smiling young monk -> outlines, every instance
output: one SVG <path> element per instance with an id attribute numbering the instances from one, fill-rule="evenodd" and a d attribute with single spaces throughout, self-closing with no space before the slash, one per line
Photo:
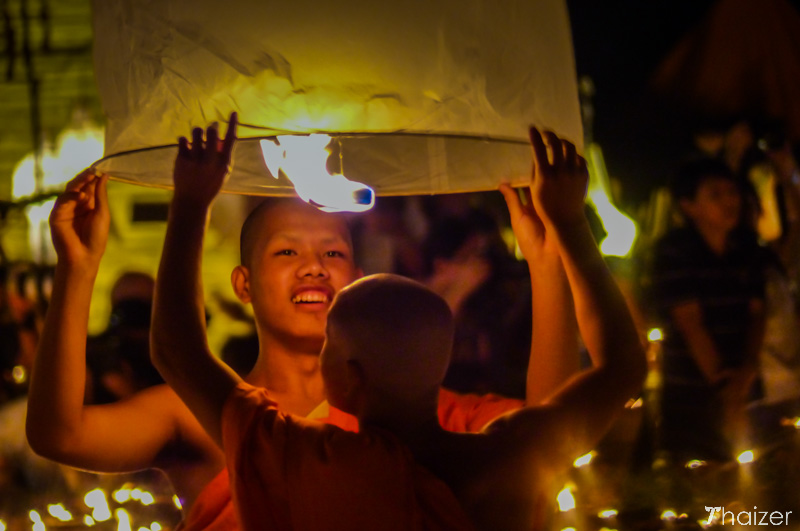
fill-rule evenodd
<path id="1" fill-rule="evenodd" d="M 27 432 L 32 447 L 41 455 L 69 465 L 100 472 L 123 472 L 156 466 L 167 474 L 185 509 L 183 529 L 236 530 L 224 455 L 172 389 L 166 385 L 156 386 L 117 403 L 99 406 L 84 406 L 86 336 L 90 298 L 108 235 L 109 217 L 104 178 L 87 171 L 74 178 L 57 202 L 50 219 L 58 260 L 53 294 L 31 382 Z M 234 289 L 243 302 L 252 303 L 260 341 L 259 359 L 246 381 L 269 390 L 284 411 L 353 429 L 358 425 L 354 417 L 325 403 L 319 360 L 327 314 L 333 295 L 361 275 L 354 263 L 348 227 L 340 216 L 325 214 L 299 201 L 282 200 L 259 207 L 251 216 L 243 235 L 243 262 L 231 276 Z M 572 304 L 559 256 L 543 239 L 521 239 L 534 283 L 534 320 L 543 324 L 534 330 L 526 403 L 539 403 L 576 370 L 578 359 Z M 171 207 L 169 226 L 174 234 L 163 255 L 176 268 L 178 280 L 199 276 L 203 233 L 213 195 L 199 200 L 178 186 Z M 455 431 L 476 431 L 504 412 L 522 407 L 522 402 L 494 396 L 461 395 L 441 389 L 437 413 L 444 428 Z M 235 138 L 235 115 L 224 143 L 218 141 L 215 128 L 211 131 L 221 160 L 206 161 L 225 173 Z M 200 282 L 192 283 L 192 294 L 174 307 L 164 326 L 174 326 L 201 299 Z M 291 253 L 271 256 L 265 250 L 273 235 L 289 232 L 300 245 Z M 207 176 L 179 165 L 190 187 Z M 195 130 L 191 150 L 203 148 L 203 131 Z M 297 298 L 302 292 L 325 301 L 312 303 Z M 175 348 L 188 348 L 180 340 Z"/>
<path id="2" fill-rule="evenodd" d="M 537 130 L 531 132 L 536 168 L 525 206 L 511 188 L 503 187 L 518 237 L 526 248 L 548 249 L 560 256 L 575 301 L 578 324 L 595 366 L 573 378 L 540 407 L 525 408 L 496 421 L 480 435 L 455 434 L 440 427 L 440 384 L 448 362 L 452 336 L 452 317 L 444 301 L 414 282 L 392 276 L 369 277 L 337 292 L 327 323 L 327 338 L 319 364 L 332 405 L 358 417 L 362 431 L 356 435 L 283 412 L 280 394 L 242 380 L 208 351 L 203 318 L 199 271 L 174 260 L 169 251 L 203 235 L 206 209 L 226 179 L 226 154 L 216 152 L 213 129 L 206 147 L 193 151 L 184 144 L 175 171 L 176 198 L 194 205 L 194 223 L 171 223 L 166 238 L 155 302 L 152 348 L 153 362 L 214 440 L 224 447 L 234 499 L 243 526 L 248 529 L 416 529 L 431 528 L 532 529 L 541 523 L 536 489 L 597 443 L 626 402 L 639 391 L 645 368 L 644 356 L 628 310 L 597 249 L 582 209 L 588 176 L 585 163 L 570 144 L 549 133 L 550 158 Z M 329 303 L 328 268 L 342 267 L 350 250 L 345 240 L 318 233 L 303 239 L 289 232 L 267 229 L 262 244 L 252 246 L 252 269 L 240 271 L 237 293 L 266 317 L 272 308 L 255 304 L 256 298 L 276 289 L 285 301 L 298 306 L 296 321 L 281 324 L 281 333 L 311 325 L 314 306 Z M 464 520 L 446 491 L 412 461 L 406 449 L 449 487 L 469 517 Z M 304 274 L 268 280 L 283 261 L 302 264 Z M 272 322 L 257 322 L 262 343 L 278 333 Z M 173 209 L 171 222 L 193 214 Z M 195 133 L 194 144 L 202 143 L 201 133 Z"/>

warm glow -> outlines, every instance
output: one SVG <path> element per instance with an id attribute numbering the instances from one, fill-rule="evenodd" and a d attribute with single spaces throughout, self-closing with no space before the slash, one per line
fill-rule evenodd
<path id="1" fill-rule="evenodd" d="M 177 509 L 181 510 L 183 509 L 182 504 L 178 496 L 177 495 L 173 495 L 173 503 Z"/>
<path id="2" fill-rule="evenodd" d="M 50 515 L 63 522 L 69 521 L 73 518 L 71 514 L 61 503 L 48 505 L 48 511 Z"/>
<path id="3" fill-rule="evenodd" d="M 661 515 L 661 519 L 664 520 L 669 521 L 673 520 L 677 518 L 677 514 L 674 510 L 670 509 L 666 509 L 668 510 L 663 511 Z"/>
<path id="4" fill-rule="evenodd" d="M 781 425 L 793 427 L 797 429 L 800 429 L 800 417 L 796 417 L 792 418 L 783 418 L 781 421 Z"/>
<path id="5" fill-rule="evenodd" d="M 593 458 L 596 454 L 596 452 L 592 451 L 579 457 L 573 462 L 573 466 L 577 468 L 590 464 Z"/>
<path id="6" fill-rule="evenodd" d="M 706 465 L 706 462 L 702 460 L 689 460 L 685 465 L 686 468 L 692 469 L 696 469 Z"/>
<path id="7" fill-rule="evenodd" d="M 565 486 L 557 495 L 557 500 L 560 512 L 564 512 L 575 509 L 575 505 L 576 506 L 574 497 L 569 486 Z"/>
<path id="8" fill-rule="evenodd" d="M 281 171 L 292 182 L 299 197 L 326 212 L 361 212 L 371 209 L 374 203 L 374 193 L 372 189 L 361 183 L 350 181 L 343 175 L 329 173 L 326 166 L 329 155 L 328 147 L 331 141 L 331 136 L 322 134 L 313 134 L 306 136 L 278 136 L 276 140 L 261 140 L 260 144 L 264 160 L 271 174 L 277 179 Z"/>
<path id="9" fill-rule="evenodd" d="M 33 523 L 32 530 L 35 531 L 45 531 L 45 526 L 38 512 L 34 510 L 29 511 L 30 518 Z"/>
<path id="10" fill-rule="evenodd" d="M 131 524 L 130 516 L 126 510 L 122 509 L 118 509 L 114 512 L 118 522 L 117 531 L 132 531 Z"/>
<path id="11" fill-rule="evenodd" d="M 95 520 L 90 516 L 89 515 L 85 515 L 83 520 L 85 525 L 88 527 L 92 527 L 96 524 Z"/>
<path id="12" fill-rule="evenodd" d="M 575 531 L 577 530 L 573 527 L 565 527 L 567 528 L 562 528 L 562 530 L 560 531 Z"/>
<path id="13" fill-rule="evenodd" d="M 152 505 L 155 501 L 154 497 L 151 493 L 138 488 L 134 488 L 130 493 L 130 498 L 139 501 L 144 505 Z"/>
<path id="14" fill-rule="evenodd" d="M 1 518 L 0 520 L 0 531 L 6 531 L 7 528 L 5 523 Z"/>
<path id="15" fill-rule="evenodd" d="M 618 512 L 616 509 L 604 509 L 606 510 L 602 510 L 598 513 L 598 517 L 605 519 L 612 518 L 616 516 L 617 516 Z"/>
<path id="16" fill-rule="evenodd" d="M 754 453 L 751 449 L 743 452 L 737 457 L 737 461 L 742 464 L 750 463 L 754 461 Z"/>
<path id="17" fill-rule="evenodd" d="M 160 531 L 163 529 L 160 523 L 156 522 L 152 522 L 150 526 L 150 531 Z"/>
<path id="18" fill-rule="evenodd" d="M 27 372 L 24 366 L 21 365 L 17 365 L 12 368 L 11 376 L 16 384 L 23 384 L 27 379 Z"/>
<path id="19" fill-rule="evenodd" d="M 123 487 L 112 493 L 112 497 L 119 503 L 125 503 L 131 499 L 131 489 Z"/>
<path id="20" fill-rule="evenodd" d="M 609 180 L 601 149 L 597 144 L 592 144 L 587 147 L 585 154 L 590 174 L 589 188 L 587 198 L 594 208 L 603 225 L 607 235 L 600 243 L 600 251 L 607 256 L 626 257 L 631 251 L 637 235 L 636 225 L 633 220 L 615 207 L 612 201 Z"/>
<path id="21" fill-rule="evenodd" d="M 643 405 L 643 401 L 641 397 L 639 398 L 634 399 L 630 399 L 625 403 L 625 408 L 630 409 L 637 409 L 642 407 Z"/>
<path id="22" fill-rule="evenodd" d="M 648 331 L 647 337 L 649 341 L 654 342 L 660 341 L 664 338 L 663 337 L 661 329 L 657 328 L 653 328 Z"/>
<path id="23" fill-rule="evenodd" d="M 84 498 L 84 503 L 89 507 L 93 509 L 92 518 L 96 521 L 104 521 L 109 520 L 112 516 L 104 491 L 98 488 L 87 493 Z"/>

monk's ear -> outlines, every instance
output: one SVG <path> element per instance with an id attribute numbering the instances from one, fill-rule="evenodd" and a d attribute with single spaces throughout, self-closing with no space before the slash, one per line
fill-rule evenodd
<path id="1" fill-rule="evenodd" d="M 360 267 L 356 267 L 355 272 L 355 280 L 362 279 L 360 278 L 364 277 L 364 273 L 362 269 Z"/>
<path id="2" fill-rule="evenodd" d="M 245 266 L 237 265 L 233 270 L 231 274 L 231 282 L 234 292 L 239 300 L 243 303 L 251 303 L 249 271 Z"/>

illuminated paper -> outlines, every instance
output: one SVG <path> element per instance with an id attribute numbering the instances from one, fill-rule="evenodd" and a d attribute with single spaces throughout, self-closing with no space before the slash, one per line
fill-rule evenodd
<path id="1" fill-rule="evenodd" d="M 338 149 L 331 156 L 348 179 L 370 185 L 379 195 L 443 193 L 496 189 L 502 180 L 520 184 L 528 180 L 531 166 L 526 127 L 532 124 L 555 131 L 581 146 L 582 132 L 569 21 L 564 0 L 413 0 L 402 2 L 292 0 L 288 1 L 123 0 L 111 2 L 96 0 L 93 5 L 96 75 L 107 123 L 104 159 L 97 166 L 115 178 L 141 184 L 170 187 L 178 136 L 188 136 L 193 126 L 225 121 L 231 111 L 238 111 L 241 123 L 232 176 L 225 187 L 226 192 L 271 195 L 288 195 L 292 190 L 290 182 L 270 176 L 262 157 L 258 140 L 275 135 L 324 133 L 333 136 Z"/>

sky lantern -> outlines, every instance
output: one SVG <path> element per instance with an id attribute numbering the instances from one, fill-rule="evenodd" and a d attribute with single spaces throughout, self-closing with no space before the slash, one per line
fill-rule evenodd
<path id="1" fill-rule="evenodd" d="M 303 198 L 327 210 L 364 210 L 377 195 L 402 195 L 494 190 L 503 180 L 521 185 L 529 179 L 531 162 L 527 136 L 528 125 L 553 130 L 581 147 L 582 131 L 569 21 L 565 0 L 410 0 L 405 2 L 232 0 L 227 2 L 199 0 L 123 0 L 115 2 L 94 1 L 95 66 L 102 104 L 108 119 L 104 157 L 97 166 L 117 180 L 169 188 L 178 136 L 188 136 L 191 127 L 219 121 L 222 130 L 231 111 L 237 111 L 241 123 L 232 176 L 223 191 L 261 195 L 290 195 L 295 185 Z M 310 172 L 311 159 L 322 168 Z"/>

